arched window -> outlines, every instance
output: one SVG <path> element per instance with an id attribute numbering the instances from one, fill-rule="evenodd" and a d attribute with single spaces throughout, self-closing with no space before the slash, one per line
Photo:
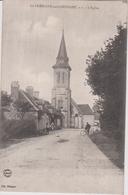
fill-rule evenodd
<path id="1" fill-rule="evenodd" d="M 57 83 L 60 83 L 60 72 L 57 72 Z"/>

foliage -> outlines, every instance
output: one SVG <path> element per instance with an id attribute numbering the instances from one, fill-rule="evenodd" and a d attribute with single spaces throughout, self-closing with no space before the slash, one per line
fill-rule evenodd
<path id="1" fill-rule="evenodd" d="M 1 140 L 7 140 L 13 138 L 22 138 L 29 137 L 33 136 L 37 134 L 36 125 L 34 121 L 32 120 L 7 120 L 2 123 L 1 128 L 3 133 L 1 137 Z"/>
<path id="2" fill-rule="evenodd" d="M 32 107 L 29 102 L 25 102 L 20 100 L 17 100 L 14 104 L 18 112 L 19 110 L 21 117 L 22 120 L 26 112 L 29 112 Z"/>
<path id="3" fill-rule="evenodd" d="M 6 138 L 6 134 L 3 128 L 4 120 L 2 120 L 1 116 L 0 119 L 0 144 L 5 136 Z"/>
<path id="4" fill-rule="evenodd" d="M 99 96 L 98 104 L 100 113 L 101 113 L 101 117 L 102 127 L 107 131 L 111 129 L 112 130 L 118 132 L 121 130 L 123 131 L 125 122 L 124 120 L 125 116 L 125 101 L 126 79 L 126 45 L 127 41 L 126 40 L 127 32 L 126 27 L 119 25 L 117 27 L 117 33 L 114 37 L 106 41 L 104 48 L 99 51 L 96 52 L 94 56 L 88 56 L 87 62 L 88 68 L 86 69 L 87 79 L 88 84 L 90 85 L 92 89 L 92 93 Z"/>
<path id="5" fill-rule="evenodd" d="M 11 101 L 11 99 L 10 94 L 9 96 L 6 92 L 2 91 L 1 92 L 1 104 L 2 106 L 6 106 L 10 105 Z"/>

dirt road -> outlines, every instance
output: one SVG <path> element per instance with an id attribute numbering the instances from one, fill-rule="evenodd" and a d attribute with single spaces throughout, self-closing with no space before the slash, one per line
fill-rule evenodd
<path id="1" fill-rule="evenodd" d="M 45 136 L 26 139 L 22 142 L 0 150 L 0 183 L 2 191 L 26 191 L 49 192 L 53 192 L 94 193 L 109 193 L 122 194 L 123 190 L 123 172 L 114 165 L 97 147 L 89 138 L 88 136 L 80 136 L 80 130 L 68 129 L 64 130 L 56 131 L 56 133 Z M 11 177 L 6 177 L 2 174 L 4 169 L 10 169 L 12 173 Z"/>

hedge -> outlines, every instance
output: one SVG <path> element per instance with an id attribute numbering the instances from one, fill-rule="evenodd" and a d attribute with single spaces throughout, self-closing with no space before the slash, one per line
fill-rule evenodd
<path id="1" fill-rule="evenodd" d="M 0 126 L 0 139 L 2 140 L 6 140 L 16 138 L 22 138 L 34 136 L 37 134 L 36 125 L 34 120 L 6 120 L 2 121 L 2 122 Z"/>

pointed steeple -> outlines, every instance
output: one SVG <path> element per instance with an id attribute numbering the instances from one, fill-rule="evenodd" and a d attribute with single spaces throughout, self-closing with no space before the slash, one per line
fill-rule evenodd
<path id="1" fill-rule="evenodd" d="M 58 54 L 57 59 L 61 59 L 68 60 L 68 58 L 67 54 L 65 41 L 64 34 L 64 29 L 62 32 L 62 37 L 60 46 Z"/>
<path id="2" fill-rule="evenodd" d="M 64 35 L 64 29 L 62 32 L 62 37 L 59 50 L 56 60 L 56 64 L 52 67 L 54 68 L 58 68 L 56 67 L 61 68 L 69 68 L 71 71 L 71 69 L 68 63 L 69 59 L 67 55 L 66 47 Z"/>

